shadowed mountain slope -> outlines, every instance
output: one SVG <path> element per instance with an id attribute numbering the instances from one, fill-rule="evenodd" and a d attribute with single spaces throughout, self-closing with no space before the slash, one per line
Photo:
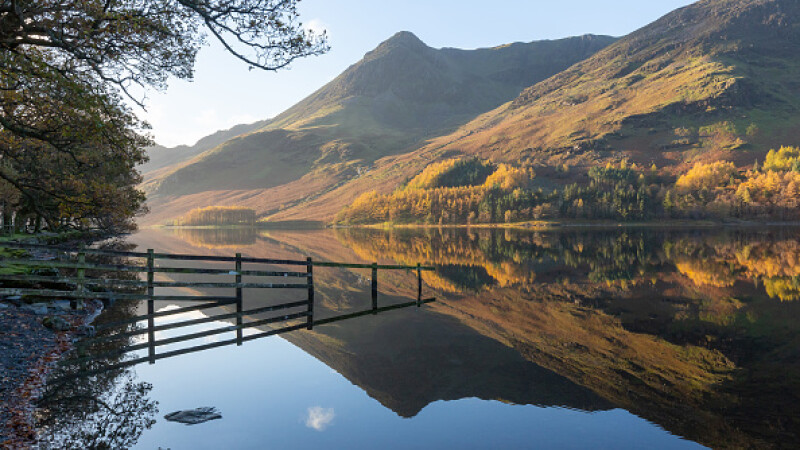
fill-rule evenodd
<path id="1" fill-rule="evenodd" d="M 201 153 L 217 146 L 233 138 L 259 129 L 265 126 L 270 120 L 265 120 L 247 124 L 237 125 L 229 129 L 218 131 L 199 140 L 193 146 L 182 145 L 170 148 L 159 145 L 149 148 L 148 151 L 149 161 L 139 167 L 146 180 L 155 176 L 158 170 L 172 165 L 186 161 Z"/>

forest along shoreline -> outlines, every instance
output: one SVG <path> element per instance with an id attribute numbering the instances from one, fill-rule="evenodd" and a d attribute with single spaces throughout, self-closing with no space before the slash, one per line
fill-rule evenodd
<path id="1" fill-rule="evenodd" d="M 74 342 L 93 332 L 91 324 L 103 309 L 103 303 L 95 299 L 86 301 L 73 310 L 69 300 L 61 299 L 42 300 L 18 295 L 0 297 L 0 448 L 28 448 L 36 443 L 34 414 L 37 402 L 42 394 L 49 375 L 63 355 L 72 349 Z M 110 237 L 78 233 L 50 234 L 45 233 L 32 237 L 27 235 L 1 239 L 2 241 L 35 244 L 43 243 L 72 248 L 82 245 L 88 245 Z M 0 241 L 0 256 L 4 258 L 30 258 L 45 261 L 56 256 L 51 251 L 32 251 L 3 248 Z M 0 273 L 30 273 L 34 269 L 16 266 L 0 268 Z"/>
<path id="2" fill-rule="evenodd" d="M 387 223 L 350 225 L 317 223 L 308 222 L 305 226 L 299 227 L 293 222 L 261 222 L 255 225 L 163 225 L 145 226 L 141 229 L 188 230 L 240 230 L 247 229 L 268 231 L 272 230 L 289 231 L 302 231 L 332 229 L 425 229 L 429 228 L 456 229 L 511 229 L 545 231 L 556 231 L 565 229 L 584 228 L 590 229 L 601 228 L 709 228 L 722 226 L 727 227 L 795 227 L 800 226 L 800 221 L 721 220 L 669 220 L 628 222 L 599 220 L 595 221 L 588 220 L 580 221 L 538 221 L 507 223 L 443 224 L 405 223 Z"/>

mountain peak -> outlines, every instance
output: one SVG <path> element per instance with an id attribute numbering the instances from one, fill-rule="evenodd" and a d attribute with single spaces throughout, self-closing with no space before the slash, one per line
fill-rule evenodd
<path id="1" fill-rule="evenodd" d="M 383 43 L 385 44 L 388 43 L 423 46 L 427 47 L 427 45 L 414 34 L 409 31 L 399 31 Z"/>
<path id="2" fill-rule="evenodd" d="M 397 55 L 405 57 L 409 55 L 416 55 L 427 54 L 433 50 L 415 35 L 408 31 L 400 31 L 381 43 L 374 49 L 367 53 L 364 58 L 364 61 L 369 61 L 382 59 L 389 55 L 393 55 L 396 59 Z"/>
<path id="3" fill-rule="evenodd" d="M 372 51 L 380 54 L 386 51 L 395 49 L 424 50 L 430 48 L 414 34 L 408 31 L 401 31 L 396 33 L 388 39 L 384 41 Z"/>

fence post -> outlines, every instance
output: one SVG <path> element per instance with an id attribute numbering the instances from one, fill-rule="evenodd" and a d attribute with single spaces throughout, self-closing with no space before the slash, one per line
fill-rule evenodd
<path id="1" fill-rule="evenodd" d="M 313 327 L 314 295 L 313 270 L 313 263 L 311 257 L 307 257 L 307 266 L 308 300 L 307 323 L 307 329 L 312 331 Z"/>
<path id="2" fill-rule="evenodd" d="M 422 297 L 422 288 L 421 267 L 421 263 L 418 262 L 417 265 L 418 290 L 417 307 L 421 307 Z"/>
<path id="3" fill-rule="evenodd" d="M 154 291 L 154 249 L 147 249 L 147 289 L 148 303 L 147 307 L 148 311 L 148 355 L 150 359 L 149 364 L 155 364 L 155 347 L 154 324 Z"/>
<path id="4" fill-rule="evenodd" d="M 242 257 L 241 253 L 236 253 L 235 270 L 236 274 L 235 277 L 235 281 L 237 285 L 236 290 L 237 326 L 237 346 L 241 346 L 243 341 L 243 321 L 242 316 L 243 310 L 242 281 Z"/>
<path id="5" fill-rule="evenodd" d="M 84 306 L 85 288 L 85 253 L 83 250 L 83 245 L 81 245 L 81 249 L 78 253 L 78 263 L 79 267 L 77 271 L 77 300 L 71 305 L 74 309 L 78 309 Z"/>
<path id="6" fill-rule="evenodd" d="M 372 298 L 372 303 L 373 315 L 377 314 L 378 304 L 378 291 L 377 282 L 378 266 L 377 262 L 372 264 L 372 280 L 371 284 Z"/>

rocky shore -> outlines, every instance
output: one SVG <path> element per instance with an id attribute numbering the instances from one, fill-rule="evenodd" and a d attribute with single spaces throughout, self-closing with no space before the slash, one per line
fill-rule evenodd
<path id="1" fill-rule="evenodd" d="M 82 310 L 71 310 L 68 301 L 56 301 L 47 303 L 27 304 L 14 297 L 0 300 L 0 448 L 9 449 L 28 448 L 35 443 L 35 432 L 33 416 L 36 401 L 40 395 L 48 374 L 63 354 L 71 349 L 74 341 L 91 330 L 87 325 L 102 308 L 101 302 L 89 302 Z"/>

